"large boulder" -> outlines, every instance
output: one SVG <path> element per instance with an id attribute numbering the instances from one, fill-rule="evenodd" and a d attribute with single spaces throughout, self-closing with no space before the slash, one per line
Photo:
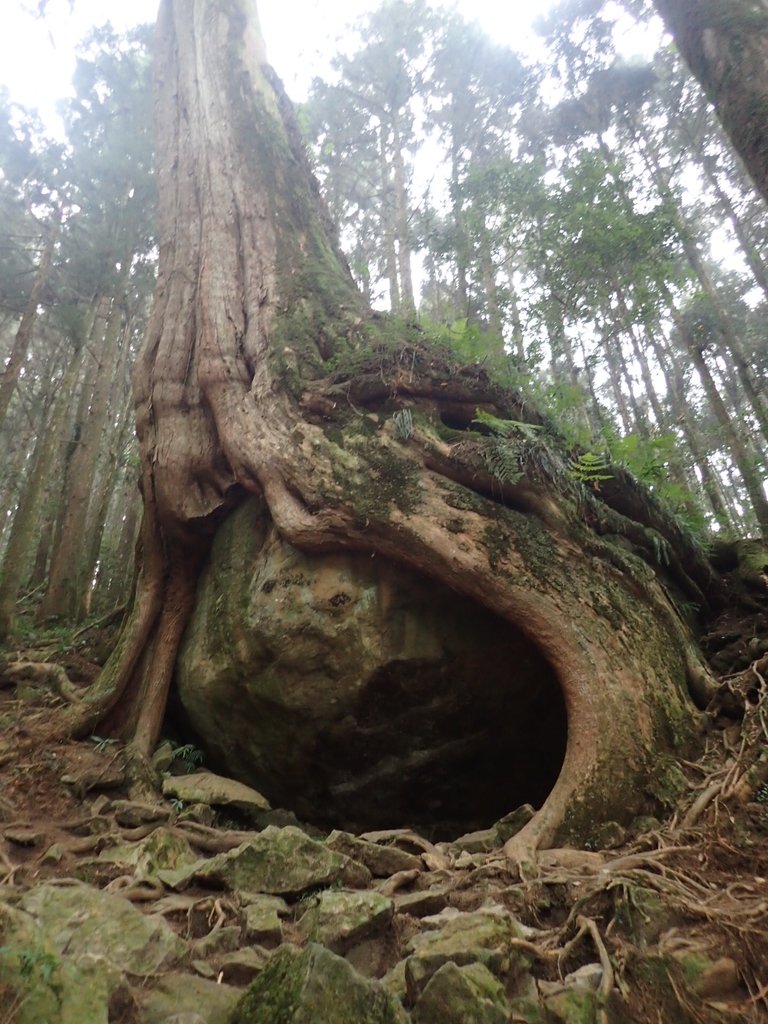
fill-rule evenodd
<path id="1" fill-rule="evenodd" d="M 303 951 L 285 945 L 273 955 L 268 965 L 242 997 L 232 1013 L 228 1024 L 358 1024 L 406 1024 L 407 1017 L 402 1008 L 379 983 L 363 978 L 344 959 L 311 942 Z"/>
<path id="2" fill-rule="evenodd" d="M 444 839 L 490 824 L 519 803 L 541 804 L 559 775 L 566 744 L 566 712 L 555 673 L 538 649 L 517 629 L 474 602 L 407 569 L 366 553 L 305 554 L 283 542 L 252 501 L 235 511 L 219 530 L 179 658 L 178 688 L 185 710 L 213 765 L 259 789 L 275 805 L 290 807 L 302 819 L 356 831 L 407 823 Z"/>
<path id="3" fill-rule="evenodd" d="M 44 884 L 26 892 L 15 906 L 0 898 L 0 1021 L 6 1009 L 13 1024 L 107 1024 L 113 999 L 125 988 L 125 975 L 144 980 L 182 960 L 187 948 L 162 918 L 147 916 L 126 900 L 78 883 L 67 885 Z"/>

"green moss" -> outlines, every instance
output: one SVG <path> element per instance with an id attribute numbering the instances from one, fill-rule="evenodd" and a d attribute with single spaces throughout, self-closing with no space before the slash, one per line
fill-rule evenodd
<path id="1" fill-rule="evenodd" d="M 597 996 L 592 990 L 575 989 L 574 990 L 557 994 L 546 1000 L 546 1020 L 552 1024 L 595 1024 L 597 1017 Z"/>
<path id="2" fill-rule="evenodd" d="M 362 522 L 373 519 L 386 520 L 390 518 L 394 506 L 407 516 L 416 512 L 420 502 L 420 477 L 418 467 L 402 455 L 399 450 L 393 450 L 379 443 L 378 438 L 370 442 L 361 437 L 356 445 L 366 472 L 352 474 L 335 459 L 333 465 L 334 479 Z M 348 438 L 348 447 L 352 447 L 352 439 Z"/>
<path id="3" fill-rule="evenodd" d="M 673 758 L 659 753 L 653 775 L 648 784 L 647 791 L 665 810 L 669 811 L 677 806 L 681 798 L 688 790 L 688 784 L 680 766 Z"/>
<path id="4" fill-rule="evenodd" d="M 685 956 L 680 962 L 680 967 L 686 982 L 691 988 L 695 990 L 702 976 L 712 965 L 712 960 L 700 953 L 692 953 Z"/>
<path id="5" fill-rule="evenodd" d="M 506 555 L 510 547 L 510 538 L 508 532 L 496 522 L 490 522 L 483 528 L 482 542 L 486 550 L 489 564 L 493 571 L 497 572 L 500 563 Z"/>
<path id="6" fill-rule="evenodd" d="M 319 946 L 311 944 L 300 952 L 293 947 L 283 946 L 270 959 L 264 970 L 244 993 L 226 1024 L 316 1024 L 394 1024 L 404 1024 L 405 1017 L 381 986 L 359 976 L 346 961 Z"/>
<path id="7" fill-rule="evenodd" d="M 298 950 L 285 945 L 273 955 L 257 979 L 251 984 L 235 1007 L 227 1024 L 291 1024 L 300 1001 L 301 991 L 305 979 L 297 968 Z"/>

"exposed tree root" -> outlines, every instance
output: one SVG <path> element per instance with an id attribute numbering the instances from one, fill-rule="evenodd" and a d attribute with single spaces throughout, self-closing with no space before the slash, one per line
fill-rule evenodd
<path id="1" fill-rule="evenodd" d="M 0 664 L 0 688 L 4 685 L 13 686 L 23 684 L 46 687 L 72 704 L 79 704 L 83 696 L 83 692 L 73 685 L 65 670 L 59 665 L 54 663 L 23 661 L 5 661 Z"/>

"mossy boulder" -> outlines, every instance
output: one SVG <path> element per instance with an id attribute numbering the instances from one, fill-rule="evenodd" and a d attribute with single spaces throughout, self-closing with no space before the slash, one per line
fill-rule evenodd
<path id="1" fill-rule="evenodd" d="M 187 841 L 167 828 L 159 826 L 144 839 L 134 843 L 121 844 L 107 848 L 99 853 L 99 859 L 115 863 L 133 869 L 136 879 L 154 878 L 158 871 L 178 869 L 196 863 L 199 859 Z"/>
<path id="2" fill-rule="evenodd" d="M 148 977 L 181 959 L 187 948 L 162 919 L 146 916 L 124 899 L 79 884 L 64 886 L 41 885 L 27 892 L 14 907 L 0 900 L 0 995 L 13 1010 L 13 1024 L 108 1024 L 110 1002 L 120 990 L 126 988 L 125 975 Z"/>
<path id="3" fill-rule="evenodd" d="M 264 518 L 252 500 L 235 510 L 217 531 L 210 562 L 200 581 L 196 606 L 182 643 L 177 674 L 178 690 L 187 715 L 204 744 L 208 763 L 255 787 L 275 805 L 290 808 L 303 820 L 356 832 L 408 823 L 441 839 L 490 825 L 520 803 L 542 803 L 560 772 L 566 746 L 566 712 L 554 670 L 520 630 L 454 590 L 388 560 L 358 552 L 306 553 L 291 547 Z M 505 780 L 504 786 L 486 784 L 489 778 Z"/>
<path id="4" fill-rule="evenodd" d="M 40 945 L 59 956 L 73 958 L 82 955 L 96 956 L 135 976 L 149 976 L 180 959 L 186 951 L 186 945 L 161 918 L 145 915 L 127 900 L 82 884 L 72 884 L 67 886 L 42 885 L 29 890 L 19 902 L 20 909 L 31 916 L 40 937 Z"/>
<path id="5" fill-rule="evenodd" d="M 389 927 L 393 914 L 393 900 L 374 892 L 327 891 L 319 894 L 314 903 L 302 916 L 297 925 L 302 935 L 338 953 L 343 953 L 357 943 L 383 934 Z"/>
<path id="6" fill-rule="evenodd" d="M 254 893 L 297 896 L 309 890 L 329 885 L 342 879 L 351 862 L 345 857 L 328 849 L 325 845 L 310 838 L 299 828 L 292 826 L 281 828 L 269 826 L 261 832 L 232 850 L 198 862 L 176 872 L 161 873 L 161 878 L 178 889 L 194 880 L 217 887 Z"/>
<path id="7" fill-rule="evenodd" d="M 381 844 L 367 840 L 343 831 L 333 830 L 325 841 L 329 848 L 353 859 L 366 866 L 375 878 L 386 878 L 401 870 L 421 870 L 423 866 L 420 857 L 391 845 Z"/>
<path id="8" fill-rule="evenodd" d="M 310 944 L 302 951 L 285 945 L 275 953 L 261 975 L 251 984 L 230 1015 L 227 1024 L 348 1024 L 407 1024 L 407 1016 L 398 1002 L 387 993 L 380 983 L 366 979 L 357 973 L 347 961 L 319 945 Z"/>
<path id="9" fill-rule="evenodd" d="M 172 972 L 157 980 L 151 990 L 141 993 L 139 999 L 141 1010 L 141 1024 L 169 1024 L 177 1014 L 183 1022 L 186 1016 L 191 1021 L 197 1016 L 206 1024 L 225 1024 L 240 996 L 239 990 L 228 984 L 205 979 L 188 973 Z"/>
<path id="10" fill-rule="evenodd" d="M 405 948 L 407 954 L 405 973 L 409 1001 L 415 1004 L 431 979 L 444 964 L 451 962 L 459 966 L 480 963 L 500 980 L 511 981 L 528 970 L 529 958 L 513 946 L 513 941 L 522 937 L 520 925 L 512 915 L 499 907 L 470 913 L 458 913 L 445 917 L 445 923 L 430 919 L 435 926 L 414 936 Z"/>
<path id="11" fill-rule="evenodd" d="M 502 985 L 486 967 L 477 963 L 461 967 L 450 961 L 436 972 L 425 987 L 411 1014 L 414 1024 L 508 1024 L 510 1007 Z"/>

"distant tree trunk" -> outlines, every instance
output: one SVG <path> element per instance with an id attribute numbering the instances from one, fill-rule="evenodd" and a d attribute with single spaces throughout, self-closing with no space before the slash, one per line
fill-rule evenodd
<path id="1" fill-rule="evenodd" d="M 737 152 L 741 157 L 759 191 L 768 201 L 768 12 L 761 0 L 653 0 L 673 36 L 680 52 L 706 93 Z"/>
<path id="2" fill-rule="evenodd" d="M 101 466 L 96 478 L 100 481 L 96 494 L 96 499 L 92 501 L 86 534 L 86 542 L 82 558 L 83 568 L 81 576 L 82 590 L 76 618 L 79 622 L 91 613 L 91 599 L 101 551 L 104 531 L 108 513 L 120 471 L 120 456 L 125 450 L 129 435 L 133 427 L 133 411 L 132 402 L 127 401 L 123 410 L 119 412 L 116 427 L 111 437 L 105 438 L 105 446 L 102 452 Z"/>
<path id="3" fill-rule="evenodd" d="M 503 333 L 503 319 L 499 301 L 498 288 L 490 235 L 487 228 L 483 226 L 480 231 L 478 240 L 480 273 L 485 300 L 491 354 L 497 357 L 503 357 L 505 352 Z"/>
<path id="4" fill-rule="evenodd" d="M 127 737 L 136 764 L 148 756 L 157 740 L 183 633 L 196 599 L 199 572 L 221 523 L 249 494 L 285 544 L 319 556 L 352 550 L 416 572 L 428 581 L 449 587 L 514 625 L 544 657 L 559 680 L 568 714 L 568 741 L 561 773 L 545 804 L 506 852 L 522 857 L 538 845 L 582 834 L 601 818 L 627 815 L 645 803 L 644 789 L 659 771 L 660 754 L 691 738 L 695 718 L 684 678 L 704 703 L 711 690 L 689 635 L 651 570 L 626 557 L 609 536 L 624 530 L 652 562 L 646 525 L 662 530 L 686 593 L 701 595 L 713 582 L 710 568 L 648 494 L 635 502 L 631 485 L 617 472 L 611 501 L 623 497 L 623 513 L 601 500 L 576 502 L 568 473 L 537 476 L 534 458 L 513 483 L 493 477 L 482 457 L 485 441 L 471 430 L 462 446 L 444 441 L 444 423 L 470 426 L 479 407 L 497 416 L 545 425 L 522 396 L 495 389 L 481 369 L 443 363 L 417 330 L 378 319 L 364 308 L 332 240 L 289 103 L 266 61 L 255 12 L 247 0 L 162 0 L 157 39 L 160 262 L 152 313 L 135 371 L 144 512 L 134 601 L 122 635 L 97 684 L 65 718 L 77 734 L 104 728 Z M 404 409 L 416 411 L 409 431 L 395 415 Z"/>
<path id="5" fill-rule="evenodd" d="M 722 184 L 716 172 L 710 159 L 703 157 L 699 161 L 704 170 L 706 177 L 716 196 L 722 212 L 730 222 L 745 260 L 751 271 L 756 283 L 763 293 L 764 298 L 768 302 L 768 269 L 758 250 L 747 226 L 739 215 L 731 198 Z"/>
<path id="6" fill-rule="evenodd" d="M 763 534 L 768 534 L 768 497 L 766 497 L 762 475 L 757 471 L 754 458 L 749 451 L 739 429 L 729 414 L 707 364 L 702 350 L 694 341 L 688 340 L 688 352 L 695 367 L 714 414 L 723 431 L 735 464 L 738 468 L 758 523 Z"/>
<path id="7" fill-rule="evenodd" d="M 397 312 L 400 308 L 401 304 L 400 281 L 398 269 L 397 234 L 393 209 L 392 186 L 384 127 L 380 126 L 379 134 L 382 190 L 382 225 L 385 271 L 389 287 L 390 305 L 391 312 Z"/>
<path id="8" fill-rule="evenodd" d="M 738 332 L 720 297 L 689 225 L 671 189 L 668 172 L 663 169 L 655 148 L 647 137 L 642 148 L 642 155 L 660 196 L 666 203 L 671 214 L 686 257 L 714 315 L 723 350 L 729 355 L 746 398 L 760 427 L 764 438 L 768 441 L 768 405 L 754 378 L 753 371 Z"/>
<path id="9" fill-rule="evenodd" d="M 516 285 L 514 278 L 514 272 L 511 267 L 508 272 L 507 281 L 509 300 L 509 312 L 512 331 L 513 349 L 520 371 L 526 367 L 526 357 L 525 340 Z"/>
<path id="10" fill-rule="evenodd" d="M 80 370 L 84 348 L 80 344 L 73 354 L 69 366 L 59 387 L 50 420 L 38 437 L 29 473 L 13 524 L 0 575 L 0 642 L 5 641 L 14 632 L 16 602 L 25 577 L 32 543 L 40 527 L 39 515 L 40 505 L 54 467 L 62 452 L 64 433 L 77 380 Z"/>
<path id="11" fill-rule="evenodd" d="M 109 538 L 109 549 L 111 553 L 103 572 L 99 575 L 94 595 L 95 612 L 107 612 L 119 606 L 127 600 L 132 582 L 133 557 L 138 533 L 141 505 L 135 470 L 129 466 L 125 471 L 122 485 L 114 496 L 107 533 Z"/>
<path id="12" fill-rule="evenodd" d="M 399 119 L 395 111 L 392 122 L 393 144 L 392 156 L 395 215 L 401 300 L 403 313 L 409 315 L 415 313 L 415 306 L 411 260 L 407 181 Z"/>
<path id="13" fill-rule="evenodd" d="M 700 487 L 711 509 L 716 521 L 722 528 L 727 529 L 733 525 L 722 499 L 719 483 L 706 455 L 698 435 L 698 427 L 693 420 L 690 403 L 686 400 L 683 367 L 679 358 L 673 347 L 653 331 L 648 329 L 648 335 L 665 378 L 671 419 L 679 429 L 684 439 L 694 466 L 701 478 Z"/>
<path id="14" fill-rule="evenodd" d="M 48 282 L 54 253 L 60 230 L 62 211 L 59 205 L 52 215 L 44 248 L 35 275 L 26 305 L 7 364 L 0 380 L 0 428 L 5 421 L 9 405 L 31 342 L 41 297 Z"/>
<path id="15" fill-rule="evenodd" d="M 96 354 L 98 365 L 87 413 L 68 466 L 59 538 L 53 553 L 48 586 L 38 613 L 40 619 L 61 618 L 76 621 L 82 606 L 82 596 L 85 590 L 84 575 L 87 559 L 89 510 L 92 506 L 94 480 L 100 452 L 105 440 L 109 402 L 114 374 L 119 364 L 120 343 L 124 327 L 121 303 L 131 260 L 125 260 L 122 287 L 112 301 L 101 346 Z"/>

